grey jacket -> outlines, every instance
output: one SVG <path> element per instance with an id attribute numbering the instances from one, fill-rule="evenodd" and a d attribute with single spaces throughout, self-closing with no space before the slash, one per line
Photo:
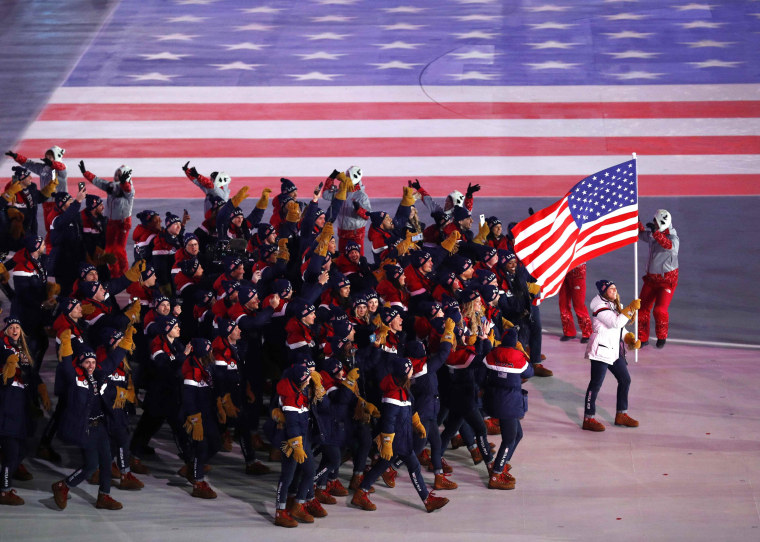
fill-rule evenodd
<path id="1" fill-rule="evenodd" d="M 364 189 L 363 185 L 359 183 L 359 189 L 354 191 L 348 191 L 346 200 L 341 208 L 336 221 L 337 228 L 341 230 L 354 230 L 364 228 L 368 221 L 357 215 L 352 202 L 357 201 L 361 207 L 367 211 L 367 213 L 371 212 L 371 207 L 370 200 Z M 331 201 L 337 191 L 337 185 L 331 189 L 323 192 L 322 197 L 326 200 Z"/>
<path id="2" fill-rule="evenodd" d="M 56 192 L 68 192 L 67 181 L 67 169 L 57 171 L 43 163 L 45 162 L 29 159 L 22 165 L 39 177 L 39 189 L 41 190 L 51 182 L 54 177 L 57 177 L 59 185 L 56 188 Z"/>
<path id="3" fill-rule="evenodd" d="M 646 270 L 647 274 L 652 274 L 663 275 L 668 272 L 678 269 L 679 238 L 674 227 L 670 227 L 667 235 L 663 235 L 672 242 L 672 248 L 668 249 L 662 247 L 654 237 L 653 233 L 648 229 L 639 233 L 639 239 L 649 244 L 649 256 Z"/>
<path id="4" fill-rule="evenodd" d="M 135 194 L 134 182 L 130 192 L 123 191 L 119 183 L 108 181 L 97 176 L 93 178 L 92 183 L 98 188 L 104 191 L 108 194 L 105 204 L 105 216 L 111 220 L 122 220 L 131 217 Z"/>

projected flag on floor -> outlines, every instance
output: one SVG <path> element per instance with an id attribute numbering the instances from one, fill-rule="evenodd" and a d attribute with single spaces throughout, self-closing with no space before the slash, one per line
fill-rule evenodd
<path id="1" fill-rule="evenodd" d="M 747 0 L 719 3 L 583 0 L 548 1 L 488 0 L 312 0 L 281 2 L 247 0 L 122 0 L 15 150 L 34 158 L 53 143 L 65 148 L 68 163 L 84 159 L 89 169 L 105 176 L 123 163 L 133 167 L 138 197 L 191 197 L 197 194 L 179 169 L 188 159 L 203 173 L 222 170 L 233 176 L 233 190 L 246 183 L 255 191 L 283 176 L 310 187 L 335 169 L 361 165 L 370 196 L 397 196 L 405 180 L 419 177 L 426 189 L 439 196 L 477 181 L 484 189 L 478 196 L 549 196 L 561 193 L 580 176 L 638 151 L 642 194 L 760 193 L 760 3 Z M 4 161 L 0 173 L 9 175 L 11 163 Z"/>
<path id="2" fill-rule="evenodd" d="M 636 241 L 638 234 L 638 209 L 636 163 L 635 159 L 611 167 L 588 176 L 575 185 L 561 200 L 518 223 L 513 229 L 515 252 L 531 274 L 542 287 L 538 302 L 558 293 L 565 276 L 570 269 L 591 259 Z"/>

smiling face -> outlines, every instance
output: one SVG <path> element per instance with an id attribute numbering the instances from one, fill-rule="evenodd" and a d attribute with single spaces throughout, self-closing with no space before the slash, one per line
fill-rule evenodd
<path id="1" fill-rule="evenodd" d="M 193 239 L 192 240 L 188 242 L 185 246 L 186 252 L 192 256 L 197 256 L 199 252 L 199 244 L 197 240 Z"/>
<path id="2" fill-rule="evenodd" d="M 612 301 L 616 300 L 617 298 L 618 292 L 616 287 L 614 284 L 609 286 L 605 292 L 604 296 L 607 300 Z"/>
<path id="3" fill-rule="evenodd" d="M 81 364 L 82 369 L 89 375 L 92 375 L 96 367 L 96 360 L 93 358 L 86 358 Z"/>
<path id="4" fill-rule="evenodd" d="M 12 324 L 5 330 L 5 334 L 9 337 L 15 342 L 19 340 L 22 330 L 20 324 Z"/>

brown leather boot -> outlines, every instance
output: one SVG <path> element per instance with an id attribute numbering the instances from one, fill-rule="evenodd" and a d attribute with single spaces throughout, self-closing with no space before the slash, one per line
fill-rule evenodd
<path id="1" fill-rule="evenodd" d="M 188 464 L 183 464 L 177 472 L 178 475 L 184 478 L 193 484 L 193 475 L 191 466 Z"/>
<path id="2" fill-rule="evenodd" d="M 233 442 L 232 435 L 230 430 L 227 430 L 223 433 L 222 438 L 221 447 L 221 451 L 226 452 L 232 452 Z"/>
<path id="3" fill-rule="evenodd" d="M 315 497 L 320 503 L 328 505 L 332 505 L 337 504 L 337 500 L 324 489 L 320 488 L 315 488 Z"/>
<path id="4" fill-rule="evenodd" d="M 510 479 L 504 476 L 504 473 L 497 473 L 490 476 L 488 486 L 489 489 L 507 490 L 511 490 L 515 488 L 515 483 L 514 479 L 510 480 Z"/>
<path id="5" fill-rule="evenodd" d="M 597 432 L 601 432 L 605 430 L 605 426 L 594 418 L 584 418 L 583 422 L 582 429 Z"/>
<path id="6" fill-rule="evenodd" d="M 99 485 L 99 477 L 100 479 L 99 473 L 99 469 L 97 469 L 87 480 L 89 484 L 94 485 Z"/>
<path id="7" fill-rule="evenodd" d="M 388 467 L 382 474 L 382 478 L 387 487 L 391 488 L 395 488 L 395 480 L 397 475 L 397 471 L 392 467 Z"/>
<path id="8" fill-rule="evenodd" d="M 250 440 L 253 447 L 255 451 L 267 451 L 271 448 L 265 443 L 260 434 L 256 433 L 252 433 Z"/>
<path id="9" fill-rule="evenodd" d="M 66 508 L 68 496 L 69 488 L 66 484 L 64 480 L 62 480 L 53 484 L 52 483 L 52 488 L 54 500 L 57 506 L 62 510 Z"/>
<path id="10" fill-rule="evenodd" d="M 353 474 L 349 485 L 349 489 L 355 491 L 359 489 L 363 479 L 363 474 Z M 369 492 L 370 494 L 375 492 L 374 486 L 371 486 Z"/>
<path id="11" fill-rule="evenodd" d="M 118 488 L 122 490 L 139 490 L 144 487 L 144 483 L 134 476 L 130 471 L 126 473 L 121 475 L 120 478 L 120 482 Z"/>
<path id="12" fill-rule="evenodd" d="M 308 513 L 315 518 L 320 518 L 325 517 L 328 515 L 327 511 L 323 508 L 316 498 L 306 502 L 303 505 L 307 513 Z"/>
<path id="13" fill-rule="evenodd" d="M 114 479 L 120 479 L 121 477 L 121 472 L 115 462 L 113 462 L 111 466 L 111 478 Z"/>
<path id="14" fill-rule="evenodd" d="M 217 494 L 211 489 L 207 482 L 203 481 L 199 482 L 193 482 L 193 490 L 190 496 L 203 499 L 213 499 L 217 498 Z"/>
<path id="15" fill-rule="evenodd" d="M 432 465 L 430 453 L 429 449 L 423 449 L 418 456 L 419 461 L 421 466 L 432 470 Z"/>
<path id="16" fill-rule="evenodd" d="M 23 464 L 19 464 L 16 470 L 13 474 L 13 479 L 20 481 L 31 481 L 33 478 L 33 476 Z"/>
<path id="17" fill-rule="evenodd" d="M 361 489 L 357 489 L 352 498 L 351 504 L 356 506 L 364 510 L 371 511 L 376 511 L 376 505 L 370 501 L 369 496 L 367 492 Z"/>
<path id="18" fill-rule="evenodd" d="M 533 366 L 534 370 L 534 376 L 541 377 L 549 377 L 553 376 L 553 372 L 542 365 L 542 364 L 538 363 Z"/>
<path id="19" fill-rule="evenodd" d="M 425 507 L 428 513 L 432 512 L 445 506 L 449 501 L 449 499 L 444 497 L 437 497 L 431 491 L 428 496 L 424 502 Z"/>
<path id="20" fill-rule="evenodd" d="M 269 451 L 269 461 L 272 462 L 280 462 L 282 457 L 282 453 L 280 449 L 276 447 L 272 447 Z"/>
<path id="21" fill-rule="evenodd" d="M 25 502 L 22 498 L 17 495 L 15 489 L 10 489 L 5 491 L 0 492 L 0 505 L 19 506 L 24 504 Z"/>
<path id="22" fill-rule="evenodd" d="M 461 434 L 457 434 L 451 439 L 450 446 L 452 450 L 454 450 L 464 445 L 464 442 L 462 437 Z"/>
<path id="23" fill-rule="evenodd" d="M 452 490 L 457 489 L 458 485 L 454 482 L 448 479 L 445 474 L 435 474 L 434 487 L 435 490 Z"/>
<path id="24" fill-rule="evenodd" d="M 123 505 L 119 502 L 114 499 L 108 494 L 99 493 L 95 506 L 97 509 L 118 510 L 122 509 Z"/>
<path id="25" fill-rule="evenodd" d="M 476 465 L 480 464 L 483 460 L 482 454 L 481 453 L 478 447 L 476 447 L 471 450 L 469 450 L 473 461 L 473 464 Z"/>
<path id="26" fill-rule="evenodd" d="M 291 516 L 298 521 L 306 523 L 314 523 L 314 518 L 306 509 L 303 504 L 294 501 L 289 510 Z"/>
<path id="27" fill-rule="evenodd" d="M 277 509 L 275 517 L 275 525 L 288 528 L 298 527 L 298 523 L 290 514 L 286 509 Z"/>
<path id="28" fill-rule="evenodd" d="M 499 419 L 497 418 L 488 418 L 484 420 L 487 428 L 487 435 L 500 435 L 501 433 Z"/>
<path id="29" fill-rule="evenodd" d="M 328 481 L 327 486 L 327 490 L 330 494 L 330 495 L 339 497 L 346 496 L 350 493 L 347 490 L 338 479 Z"/>
<path id="30" fill-rule="evenodd" d="M 246 475 L 253 475 L 257 476 L 271 473 L 271 469 L 260 461 L 256 459 L 254 462 L 246 465 L 245 470 Z"/>
<path id="31" fill-rule="evenodd" d="M 142 463 L 140 459 L 134 457 L 130 459 L 130 470 L 137 474 L 146 475 L 150 472 L 148 468 Z"/>
<path id="32" fill-rule="evenodd" d="M 639 427 L 639 422 L 631 417 L 626 413 L 616 413 L 614 424 L 619 426 L 634 427 Z"/>

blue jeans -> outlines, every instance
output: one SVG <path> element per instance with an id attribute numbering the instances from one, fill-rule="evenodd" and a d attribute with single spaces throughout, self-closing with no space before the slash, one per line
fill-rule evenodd
<path id="1" fill-rule="evenodd" d="M 505 466 L 512 456 L 523 435 L 520 420 L 512 418 L 499 418 L 502 440 L 502 442 L 497 452 L 493 470 L 495 474 L 503 472 Z"/>
<path id="2" fill-rule="evenodd" d="M 627 367 L 627 361 L 622 357 L 616 360 L 612 365 L 596 360 L 591 360 L 591 379 L 587 390 L 585 403 L 584 414 L 585 417 L 593 417 L 595 414 L 595 402 L 599 391 L 601 387 L 608 369 L 618 381 L 617 392 L 616 410 L 619 412 L 627 410 L 628 406 L 628 392 L 630 387 L 631 379 Z"/>
<path id="3" fill-rule="evenodd" d="M 102 422 L 95 426 L 90 426 L 89 433 L 83 446 L 81 449 L 84 462 L 84 466 L 71 473 L 65 480 L 65 484 L 69 487 L 75 487 L 85 479 L 91 476 L 98 468 L 100 469 L 99 484 L 99 492 L 105 494 L 109 494 L 111 485 L 111 453 L 110 438 L 106 430 L 105 426 Z"/>

